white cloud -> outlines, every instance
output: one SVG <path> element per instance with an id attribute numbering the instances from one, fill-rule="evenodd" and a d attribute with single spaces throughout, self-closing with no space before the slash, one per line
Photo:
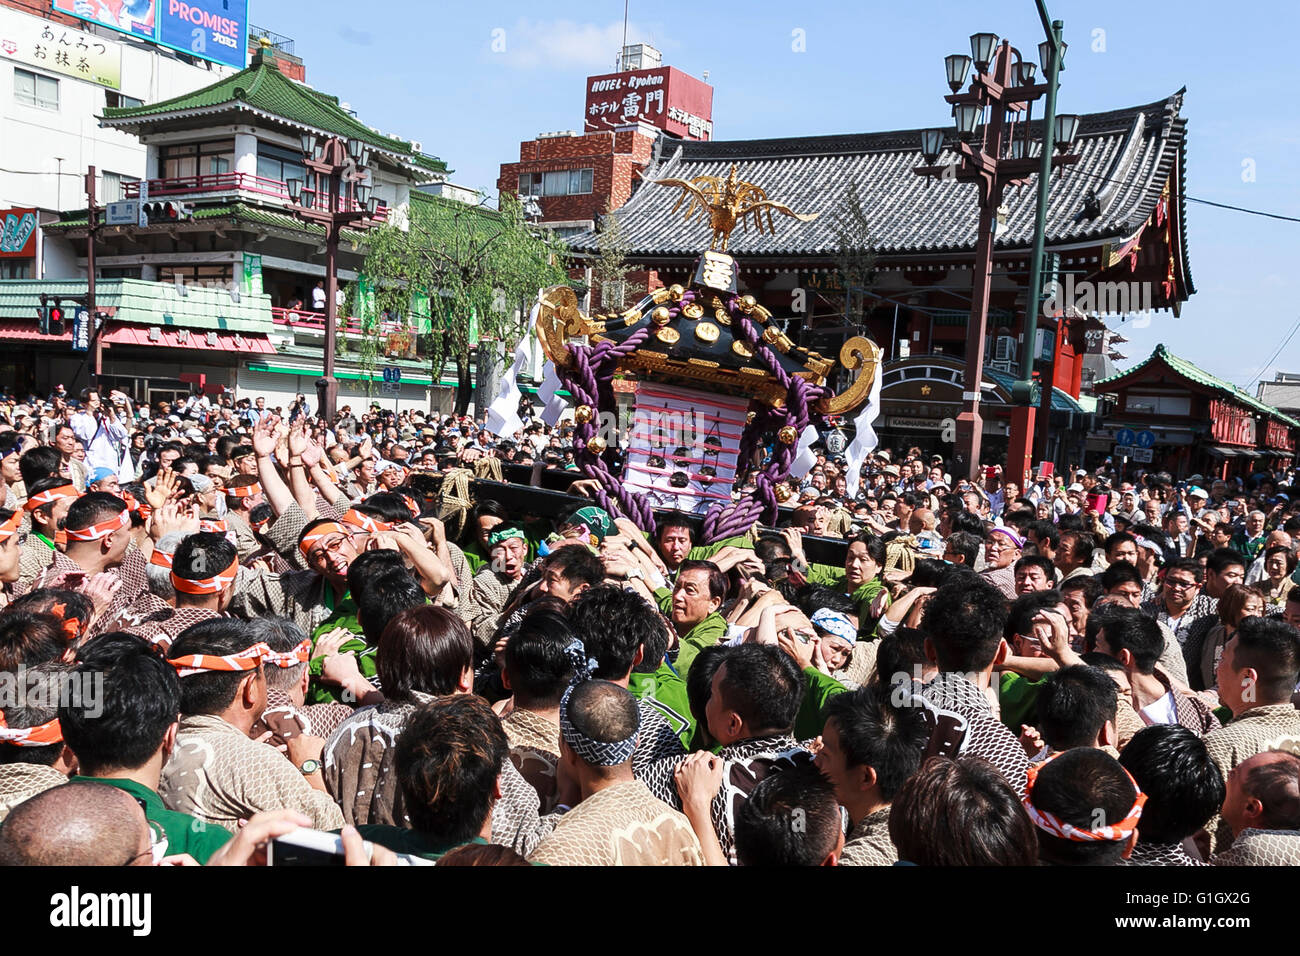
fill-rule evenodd
<path id="1" fill-rule="evenodd" d="M 518 69 L 550 69 L 565 70 L 579 68 L 597 72 L 613 72 L 623 40 L 623 24 L 621 20 L 603 26 L 592 23 L 578 23 L 570 20 L 536 21 L 520 19 L 512 27 L 504 28 L 505 50 L 491 54 L 506 65 Z M 653 32 L 629 21 L 627 29 L 628 43 L 652 42 Z"/>

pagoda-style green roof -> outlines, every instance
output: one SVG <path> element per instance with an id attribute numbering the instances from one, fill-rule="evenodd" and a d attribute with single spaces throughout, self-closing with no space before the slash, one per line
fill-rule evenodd
<path id="1" fill-rule="evenodd" d="M 443 174 L 450 172 L 443 161 L 415 150 L 410 142 L 383 135 L 360 122 L 341 106 L 337 97 L 314 90 L 285 76 L 275 65 L 273 59 L 255 55 L 251 66 L 204 88 L 173 98 L 135 107 L 111 107 L 104 110 L 100 125 L 113 128 L 130 129 L 142 127 L 152 121 L 187 113 L 204 114 L 232 111 L 253 111 L 310 130 L 363 141 L 372 147 L 391 154 L 408 163 L 432 172 Z"/>
<path id="2" fill-rule="evenodd" d="M 322 239 L 326 236 L 326 231 L 323 225 L 301 219 L 296 216 L 241 202 L 235 202 L 211 206 L 197 206 L 193 212 L 193 221 L 227 220 L 235 225 L 244 224 L 264 225 L 300 233 Z M 50 231 L 85 229 L 89 223 L 86 209 L 61 212 L 59 220 L 41 225 L 43 230 Z M 367 235 L 364 231 L 344 228 L 339 234 L 344 241 L 363 244 Z M 159 224 L 159 230 L 174 228 L 175 224 Z"/>
<path id="3" fill-rule="evenodd" d="M 1300 428 L 1300 422 L 1286 415 L 1276 408 L 1259 400 L 1248 392 L 1207 372 L 1187 360 L 1171 354 L 1163 344 L 1158 344 L 1150 356 L 1139 364 L 1115 376 L 1095 383 L 1093 387 L 1094 392 L 1105 391 L 1107 387 L 1131 376 L 1155 362 L 1161 362 L 1176 374 L 1204 387 L 1223 393 L 1243 405 L 1257 412 L 1274 418 L 1292 427 Z"/>

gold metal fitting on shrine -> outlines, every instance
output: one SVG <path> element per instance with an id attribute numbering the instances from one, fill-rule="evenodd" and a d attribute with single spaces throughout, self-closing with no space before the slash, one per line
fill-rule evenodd
<path id="1" fill-rule="evenodd" d="M 598 456 L 604 453 L 607 447 L 606 441 L 598 436 L 594 436 L 586 441 L 586 450 L 590 453 Z"/>
<path id="2" fill-rule="evenodd" d="M 584 424 L 592 421 L 594 415 L 592 407 L 583 404 L 576 407 L 574 415 L 574 419 L 577 424 Z"/>
<path id="3" fill-rule="evenodd" d="M 742 296 L 739 302 L 739 307 L 742 312 L 749 313 L 753 312 L 757 304 L 756 300 L 753 295 L 747 294 Z"/>
<path id="4" fill-rule="evenodd" d="M 700 322 L 695 328 L 696 337 L 702 341 L 710 344 L 716 342 L 720 335 L 720 329 L 712 323 L 707 322 Z"/>
<path id="5" fill-rule="evenodd" d="M 657 325 L 666 325 L 671 319 L 669 309 L 663 306 L 658 306 L 652 311 L 651 316 L 652 322 Z"/>
<path id="6" fill-rule="evenodd" d="M 788 425 L 782 427 L 778 432 L 778 437 L 780 441 L 788 445 L 794 444 L 798 438 L 798 431 L 792 426 Z"/>
<path id="7" fill-rule="evenodd" d="M 685 291 L 682 285 L 678 284 L 675 284 L 669 287 L 669 295 L 673 301 L 680 301 Z"/>

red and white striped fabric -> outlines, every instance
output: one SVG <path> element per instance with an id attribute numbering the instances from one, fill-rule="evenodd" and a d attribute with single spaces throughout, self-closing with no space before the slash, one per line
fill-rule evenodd
<path id="1" fill-rule="evenodd" d="M 199 532 L 226 534 L 229 530 L 228 522 L 223 519 L 203 518 L 199 518 Z"/>
<path id="2" fill-rule="evenodd" d="M 1038 828 L 1054 836 L 1073 842 L 1120 842 L 1126 840 L 1135 832 L 1147 798 L 1127 771 L 1125 773 L 1133 784 L 1136 795 L 1134 804 L 1126 817 L 1117 823 L 1088 828 L 1075 826 L 1046 811 L 1036 808 L 1032 802 L 1032 791 L 1038 775 L 1044 766 L 1061 754 L 1057 754 L 1047 760 L 1030 766 L 1027 771 L 1027 786 L 1022 802 L 1029 816 Z"/>
<path id="3" fill-rule="evenodd" d="M 202 654 L 186 655 L 168 660 L 170 664 L 177 670 L 179 678 L 205 672 L 238 672 L 255 670 L 267 656 L 273 653 L 267 644 L 260 642 L 244 650 L 230 655 L 206 655 Z"/>
<path id="4" fill-rule="evenodd" d="M 31 512 L 44 505 L 52 503 L 64 498 L 76 498 L 80 495 L 72 484 L 49 489 L 28 498 L 23 507 L 25 511 Z"/>
<path id="5" fill-rule="evenodd" d="M 716 501 L 730 501 L 736 473 L 739 438 L 745 426 L 749 402 L 747 398 L 711 394 L 641 381 L 638 385 L 624 483 L 629 489 L 646 495 L 653 506 L 701 513 Z M 663 459 L 664 465 L 650 465 L 651 456 Z M 715 472 L 711 475 L 701 472 L 706 466 Z M 686 449 L 686 454 L 676 454 L 678 448 Z M 708 449 L 721 447 L 716 453 Z"/>
<path id="6" fill-rule="evenodd" d="M 88 542 L 102 539 L 115 532 L 129 527 L 130 523 L 129 510 L 123 510 L 114 518 L 97 523 L 83 529 L 66 529 L 67 536 L 70 541 Z"/>
<path id="7" fill-rule="evenodd" d="M 150 564 L 156 566 L 166 569 L 170 571 L 172 569 L 174 556 L 173 554 L 162 550 L 155 544 L 150 557 Z"/>
<path id="8" fill-rule="evenodd" d="M 318 525 L 300 539 L 300 549 L 304 556 L 308 556 L 312 547 L 315 543 L 332 534 L 340 534 L 351 536 L 358 530 L 354 527 L 347 526 L 331 521 Z"/>
<path id="9" fill-rule="evenodd" d="M 310 639 L 303 639 L 296 647 L 285 653 L 271 652 L 262 659 L 266 664 L 284 668 L 292 667 L 302 663 L 307 663 L 310 659 L 311 643 Z"/>
<path id="10" fill-rule="evenodd" d="M 5 540 L 17 533 L 18 529 L 21 524 L 23 516 L 23 511 L 16 511 L 11 517 L 4 522 L 0 524 L 0 541 Z"/>
<path id="11" fill-rule="evenodd" d="M 350 509 L 341 516 L 341 522 L 359 531 L 373 534 L 391 530 L 393 525 L 376 517 L 362 513 L 354 509 Z"/>
<path id="12" fill-rule="evenodd" d="M 188 579 L 178 576 L 173 568 L 171 575 L 171 581 L 173 586 L 177 591 L 189 594 L 217 594 L 233 583 L 238 573 L 239 566 L 237 557 L 223 572 L 210 578 L 198 579 Z"/>
<path id="13" fill-rule="evenodd" d="M 0 744 L 23 747 L 45 746 L 63 741 L 61 727 L 57 718 L 34 727 L 18 729 L 9 728 L 5 720 L 3 712 L 0 712 Z"/>
<path id="14" fill-rule="evenodd" d="M 229 497 L 241 498 L 248 497 L 252 497 L 262 493 L 262 488 L 259 483 L 256 482 L 245 485 L 239 486 L 228 486 L 225 490 L 225 494 Z"/>

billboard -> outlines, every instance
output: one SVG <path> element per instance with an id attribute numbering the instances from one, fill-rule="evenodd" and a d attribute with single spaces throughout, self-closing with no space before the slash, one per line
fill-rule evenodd
<path id="1" fill-rule="evenodd" d="M 105 37 L 94 36 L 69 27 L 0 7 L 0 56 L 33 66 L 45 71 L 85 80 L 113 89 L 121 89 L 121 44 Z"/>
<path id="2" fill-rule="evenodd" d="M 30 208 L 25 208 L 0 210 L 0 257 L 7 258 L 15 257 L 31 258 L 35 256 L 37 220 L 36 211 Z"/>
<path id="3" fill-rule="evenodd" d="M 159 0 L 157 42 L 161 45 L 197 57 L 240 69 L 245 67 L 248 36 L 247 0 Z"/>
<path id="4" fill-rule="evenodd" d="M 708 140 L 713 136 L 711 116 L 713 92 L 712 86 L 671 67 L 670 66 L 587 77 L 584 119 L 586 132 L 604 131 L 640 121 L 653 125 L 683 139 Z"/>
<path id="5" fill-rule="evenodd" d="M 68 15 L 145 39 L 154 40 L 156 29 L 155 0 L 53 0 L 53 9 Z"/>
<path id="6" fill-rule="evenodd" d="M 52 0 L 53 9 L 71 16 L 108 27 L 192 56 L 240 69 L 246 65 L 248 34 L 247 0 Z"/>

